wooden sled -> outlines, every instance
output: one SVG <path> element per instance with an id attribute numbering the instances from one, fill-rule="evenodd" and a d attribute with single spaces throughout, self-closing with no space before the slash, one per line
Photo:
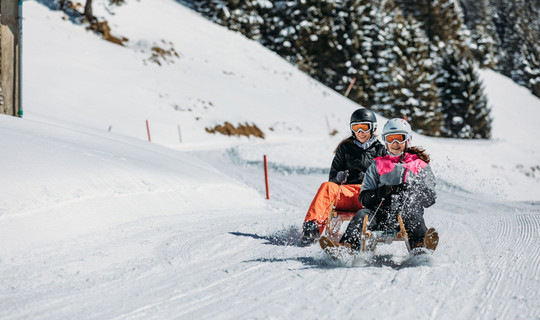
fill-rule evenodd
<path id="1" fill-rule="evenodd" d="M 399 225 L 399 230 L 395 229 L 385 230 L 368 230 L 367 228 L 369 221 L 368 214 L 364 217 L 362 233 L 362 251 L 369 251 L 374 252 L 378 243 L 390 244 L 394 241 L 404 241 L 407 249 L 410 253 L 411 249 L 407 233 L 402 219 L 400 214 L 398 212 L 397 218 Z"/>
<path id="2" fill-rule="evenodd" d="M 366 252 L 366 251 L 375 252 L 378 243 L 391 244 L 395 241 L 403 241 L 409 253 L 412 250 L 407 232 L 402 218 L 400 212 L 397 201 L 393 201 L 392 213 L 394 211 L 398 224 L 395 229 L 379 230 L 368 230 L 369 220 L 369 215 L 365 216 L 363 221 L 361 251 Z M 339 241 L 342 235 L 341 228 L 343 223 L 351 221 L 357 212 L 341 211 L 337 210 L 334 206 L 334 202 L 332 202 L 329 211 L 325 232 L 326 237 L 332 240 L 333 246 L 340 246 Z M 426 242 L 426 249 L 434 251 L 438 244 L 439 239 L 438 234 L 434 228 L 430 228 L 426 233 L 428 235 Z M 321 243 L 321 247 L 326 247 L 329 245 Z"/>
<path id="3" fill-rule="evenodd" d="M 357 212 L 342 211 L 336 210 L 332 203 L 330 207 L 325 229 L 325 235 L 320 238 L 319 242 L 322 249 L 335 260 L 344 255 L 343 251 L 338 250 L 345 247 L 345 253 L 354 254 L 349 245 L 338 243 L 342 235 L 341 228 L 343 223 L 351 221 Z M 401 215 L 397 213 L 397 220 L 399 224 L 399 229 L 379 230 L 369 230 L 367 227 L 369 223 L 369 215 L 364 216 L 362 235 L 362 252 L 375 252 L 378 243 L 392 244 L 395 241 L 404 241 L 407 249 L 410 253 L 411 249 L 408 239 L 408 235 L 403 222 Z"/>
<path id="4" fill-rule="evenodd" d="M 349 222 L 355 215 L 357 211 L 342 211 L 336 210 L 334 205 L 334 201 L 332 201 L 329 211 L 328 217 L 325 228 L 325 235 L 335 241 L 339 241 L 343 233 L 341 229 L 344 222 Z"/>

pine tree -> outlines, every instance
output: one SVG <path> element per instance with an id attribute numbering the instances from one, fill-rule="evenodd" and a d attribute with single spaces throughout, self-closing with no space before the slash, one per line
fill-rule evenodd
<path id="1" fill-rule="evenodd" d="M 419 23 L 411 17 L 405 19 L 399 12 L 395 12 L 391 22 L 387 23 L 387 49 L 381 54 L 388 63 L 389 69 L 385 70 L 386 81 L 378 83 L 377 87 L 384 89 L 377 93 L 376 100 L 373 110 L 377 111 L 390 118 L 398 117 L 407 119 L 418 132 L 433 136 L 439 136 L 443 121 L 436 86 L 434 82 L 436 71 L 430 59 L 429 42 Z"/>
<path id="2" fill-rule="evenodd" d="M 272 21 L 270 30 L 268 40 L 263 43 L 279 53 L 306 73 L 343 94 L 352 80 L 356 77 L 356 83 L 349 95 L 351 99 L 367 107 L 373 103 L 377 75 L 375 66 L 380 63 L 377 52 L 382 45 L 378 17 L 380 4 L 376 1 L 364 0 L 323 1 L 315 0 L 306 0 L 299 2 L 290 2 L 280 1 L 274 3 L 273 19 L 266 19 Z"/>
<path id="3" fill-rule="evenodd" d="M 383 29 L 383 17 L 385 13 L 380 11 L 382 2 L 378 1 L 363 0 L 361 1 L 355 1 L 355 13 L 351 18 L 351 23 L 355 23 L 352 32 L 353 45 L 348 47 L 348 51 L 351 52 L 350 66 L 347 71 L 347 79 L 349 82 L 352 78 L 356 78 L 356 83 L 349 96 L 353 100 L 358 102 L 367 108 L 371 108 L 375 103 L 375 97 L 378 91 L 382 90 L 381 84 L 384 76 L 384 68 L 388 68 L 388 63 L 381 54 L 386 45 L 385 40 L 387 37 Z"/>
<path id="4" fill-rule="evenodd" d="M 474 58 L 480 65 L 482 67 L 494 68 L 498 61 L 496 49 L 499 45 L 494 23 L 491 19 L 494 13 L 492 8 L 489 3 L 489 0 L 461 0 L 460 2 L 462 7 L 464 23 L 470 31 L 469 39 L 466 43 Z"/>
<path id="5" fill-rule="evenodd" d="M 416 20 L 422 23 L 425 32 L 431 42 L 437 46 L 441 43 L 444 44 L 450 41 L 461 43 L 463 42 L 463 34 L 462 23 L 463 25 L 462 13 L 454 0 L 396 0 L 399 4 L 405 17 L 412 17 Z"/>
<path id="6" fill-rule="evenodd" d="M 452 110 L 446 84 L 452 74 L 446 49 L 451 48 L 455 55 L 471 64 L 474 57 L 484 66 L 493 66 L 519 83 L 528 86 L 540 96 L 540 77 L 538 35 L 538 9 L 524 0 L 509 1 L 489 0 L 305 0 L 298 1 L 219 0 L 193 0 L 193 5 L 199 11 L 231 29 L 239 31 L 253 39 L 257 39 L 264 45 L 297 66 L 304 72 L 339 92 L 344 94 L 352 78 L 357 80 L 349 95 L 350 99 L 390 117 L 406 115 L 416 128 L 429 135 L 454 135 L 450 123 L 459 123 L 459 115 L 441 115 Z M 480 92 L 482 87 L 474 84 L 475 75 L 467 77 L 458 76 L 452 80 L 455 87 L 462 86 L 462 92 L 475 89 Z M 471 129 L 465 129 L 463 136 L 486 137 L 488 133 L 476 133 L 479 129 L 470 124 Z M 406 17 L 405 22 L 393 23 L 399 11 Z M 434 86 L 434 77 L 440 68 L 442 73 Z M 489 133 L 489 121 L 486 120 L 485 131 Z M 438 84 L 445 85 L 444 90 L 437 90 Z M 458 4 L 463 3 L 464 12 Z M 480 98 L 477 105 L 483 105 Z M 468 121 L 464 116 L 463 123 Z"/>
<path id="7" fill-rule="evenodd" d="M 436 81 L 440 91 L 439 94 L 441 101 L 444 118 L 443 136 L 450 137 L 470 139 L 490 138 L 491 134 L 491 124 L 490 111 L 487 105 L 487 99 L 483 91 L 483 86 L 475 69 L 474 63 L 471 59 L 460 56 L 458 51 L 448 46 L 444 52 L 440 75 Z"/>
<path id="8" fill-rule="evenodd" d="M 509 2 L 505 1 L 495 2 L 495 14 L 493 20 L 496 27 L 498 39 L 500 43 L 500 48 L 498 57 L 499 61 L 495 69 L 505 75 L 512 78 L 516 83 L 528 87 L 536 95 L 540 98 L 540 46 L 538 42 L 540 31 L 538 30 L 539 8 L 523 0 L 516 0 Z"/>
<path id="9" fill-rule="evenodd" d="M 264 28 L 264 20 L 262 16 L 263 13 L 271 3 L 253 0 L 212 0 L 208 1 L 200 0 L 195 0 L 192 3 L 196 10 L 209 17 L 212 21 L 227 27 L 231 30 L 240 32 L 247 37 L 256 40 L 261 40 L 261 29 Z"/>

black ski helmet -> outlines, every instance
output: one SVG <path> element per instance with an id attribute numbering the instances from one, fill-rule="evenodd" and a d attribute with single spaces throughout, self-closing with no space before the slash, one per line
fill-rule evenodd
<path id="1" fill-rule="evenodd" d="M 371 122 L 372 124 L 372 133 L 373 135 L 377 128 L 377 120 L 375 115 L 372 111 L 365 108 L 360 108 L 353 112 L 350 119 L 350 123 L 357 122 Z"/>

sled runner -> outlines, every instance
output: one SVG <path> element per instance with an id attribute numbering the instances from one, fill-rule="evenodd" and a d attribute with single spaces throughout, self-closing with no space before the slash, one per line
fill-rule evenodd
<path id="1" fill-rule="evenodd" d="M 400 213 L 400 209 L 397 205 L 397 201 L 392 201 L 393 206 L 392 211 L 395 215 L 398 225 L 396 228 L 387 228 L 383 230 L 369 229 L 368 227 L 371 223 L 369 214 L 365 216 L 363 222 L 361 239 L 361 248 L 356 249 L 365 252 L 375 252 L 378 243 L 391 244 L 395 241 L 404 241 L 408 252 L 413 248 L 410 247 L 408 235 Z M 350 255 L 355 253 L 348 245 L 338 242 L 342 235 L 341 228 L 343 223 L 352 220 L 356 212 L 337 211 L 332 203 L 330 208 L 325 230 L 325 235 L 320 238 L 319 243 L 322 249 L 328 254 L 336 259 L 336 249 L 340 248 L 340 256 L 345 246 Z"/>
<path id="2" fill-rule="evenodd" d="M 396 217 L 399 224 L 399 229 L 381 230 L 369 230 L 367 227 L 369 223 L 369 216 L 365 215 L 364 219 L 362 233 L 362 251 L 375 251 L 377 244 L 382 243 L 390 244 L 394 241 L 404 241 L 409 252 L 411 250 L 408 239 L 407 233 L 403 221 L 399 212 L 397 212 Z M 332 201 L 330 208 L 325 230 L 325 234 L 327 238 L 333 241 L 336 245 L 340 245 L 338 242 L 342 235 L 341 228 L 344 222 L 349 222 L 355 216 L 356 212 L 344 211 L 337 211 Z M 398 210 L 394 210 L 395 213 Z"/>
<path id="3" fill-rule="evenodd" d="M 369 227 L 371 225 L 370 216 L 366 215 L 364 218 L 362 229 L 362 251 L 369 251 L 374 252 L 378 243 L 392 244 L 395 241 L 404 241 L 408 252 L 410 252 L 412 248 L 410 247 L 409 238 L 400 212 L 401 208 L 397 199 L 397 195 L 392 195 L 391 208 L 392 215 L 394 216 L 398 225 L 394 228 L 386 228 L 383 230 L 370 230 Z"/>
<path id="4" fill-rule="evenodd" d="M 342 259 L 348 255 L 354 255 L 355 252 L 349 245 L 337 242 L 327 236 L 323 236 L 319 239 L 319 243 L 324 252 L 328 255 L 334 260 Z"/>
<path id="5" fill-rule="evenodd" d="M 390 244 L 396 241 L 404 241 L 408 251 L 411 251 L 406 231 L 400 214 L 397 214 L 397 219 L 399 223 L 399 229 L 383 230 L 369 230 L 367 227 L 369 223 L 369 217 L 367 214 L 364 218 L 362 233 L 362 243 L 361 252 L 375 252 L 378 243 Z M 353 255 L 355 252 L 350 245 L 338 242 L 336 238 L 339 234 L 336 230 L 336 228 L 340 228 L 342 223 L 345 221 L 350 221 L 355 213 L 347 212 L 335 212 L 333 217 L 329 216 L 327 228 L 327 235 L 323 236 L 319 239 L 319 243 L 324 252 L 335 260 L 341 257 L 345 254 Z"/>
<path id="6" fill-rule="evenodd" d="M 399 225 L 399 229 L 381 230 L 369 230 L 367 227 L 369 223 L 369 218 L 367 214 L 364 218 L 362 233 L 362 251 L 370 251 L 374 252 L 378 243 L 392 244 L 394 240 L 395 241 L 404 241 L 408 251 L 411 251 L 410 244 L 409 244 L 407 232 L 400 214 L 399 213 L 396 215 Z"/>
<path id="7" fill-rule="evenodd" d="M 378 243 L 391 244 L 395 241 L 402 241 L 404 242 L 408 252 L 415 255 L 424 253 L 433 252 L 437 247 L 439 239 L 437 231 L 433 228 L 428 229 L 424 237 L 424 241 L 419 248 L 411 248 L 408 234 L 401 215 L 403 208 L 403 204 L 399 200 L 398 195 L 393 194 L 392 197 L 390 213 L 387 221 L 373 226 L 372 221 L 377 214 L 377 210 L 372 214 L 366 214 L 363 218 L 361 234 L 361 241 L 358 247 L 354 248 L 349 244 L 339 242 L 342 235 L 341 229 L 344 222 L 348 222 L 354 218 L 356 212 L 337 211 L 333 201 L 330 207 L 329 213 L 325 228 L 325 234 L 319 239 L 319 243 L 322 249 L 330 256 L 335 259 L 342 257 L 344 252 L 348 253 L 352 255 L 359 251 L 364 252 L 375 252 Z"/>
<path id="8" fill-rule="evenodd" d="M 354 251 L 348 246 L 342 243 L 338 243 L 343 233 L 342 230 L 343 223 L 348 222 L 356 215 L 356 211 L 340 211 L 335 208 L 333 200 L 330 206 L 328 217 L 325 228 L 324 235 L 319 238 L 319 243 L 324 252 L 332 258 L 332 259 L 337 260 L 344 257 L 344 255 L 353 255 Z"/>
<path id="9" fill-rule="evenodd" d="M 325 228 L 325 235 L 335 240 L 339 240 L 342 234 L 341 228 L 344 222 L 349 222 L 355 215 L 357 211 L 340 211 L 336 209 L 334 205 L 334 201 L 332 201 L 330 207 L 328 217 Z"/>

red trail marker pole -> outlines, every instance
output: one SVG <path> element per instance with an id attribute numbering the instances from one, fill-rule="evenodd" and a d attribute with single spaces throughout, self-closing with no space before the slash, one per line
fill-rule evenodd
<path id="1" fill-rule="evenodd" d="M 268 175 L 267 158 L 266 154 L 265 156 L 264 154 L 264 166 L 265 176 L 266 194 L 266 199 L 270 199 L 269 196 L 269 192 Z"/>
<path id="2" fill-rule="evenodd" d="M 148 120 L 146 120 L 146 125 L 148 137 L 148 141 L 151 142 L 151 138 L 150 133 Z"/>

